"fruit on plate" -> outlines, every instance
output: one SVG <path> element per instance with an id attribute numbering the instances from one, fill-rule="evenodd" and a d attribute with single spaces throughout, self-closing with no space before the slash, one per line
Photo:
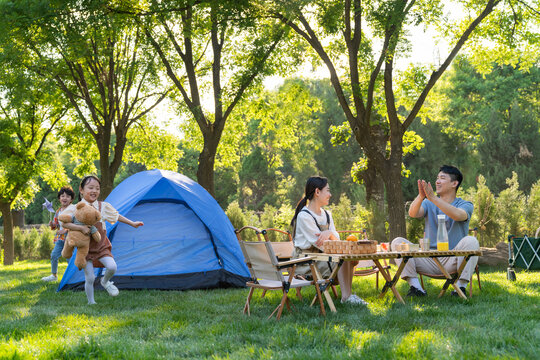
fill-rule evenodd
<path id="1" fill-rule="evenodd" d="M 352 235 L 347 236 L 346 240 L 349 241 L 358 241 L 358 239 L 355 235 L 351 234 Z"/>

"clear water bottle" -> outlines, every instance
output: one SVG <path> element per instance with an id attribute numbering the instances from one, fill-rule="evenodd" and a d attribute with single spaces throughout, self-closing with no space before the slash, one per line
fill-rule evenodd
<path id="1" fill-rule="evenodd" d="M 437 250 L 440 251 L 449 251 L 448 235 L 445 222 L 446 215 L 442 214 L 438 215 L 437 216 L 438 220 L 437 239 Z"/>

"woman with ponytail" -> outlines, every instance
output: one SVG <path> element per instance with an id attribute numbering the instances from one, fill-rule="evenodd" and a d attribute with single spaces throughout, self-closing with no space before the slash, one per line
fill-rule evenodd
<path id="1" fill-rule="evenodd" d="M 293 232 L 295 249 L 293 256 L 298 257 L 303 253 L 307 253 L 322 252 L 323 243 L 327 240 L 339 240 L 339 235 L 337 232 L 330 212 L 321 207 L 329 205 L 331 194 L 327 179 L 323 177 L 311 177 L 307 180 L 304 197 L 299 202 L 296 208 L 295 214 L 291 222 L 293 228 Z M 345 261 L 338 272 L 338 278 L 341 289 L 341 302 L 355 304 L 367 304 L 364 300 L 352 293 L 352 283 L 354 271 L 357 262 Z M 318 262 L 317 266 L 321 274 L 325 277 L 329 276 L 335 264 L 331 263 Z M 296 273 L 309 275 L 308 269 L 298 268 Z"/>

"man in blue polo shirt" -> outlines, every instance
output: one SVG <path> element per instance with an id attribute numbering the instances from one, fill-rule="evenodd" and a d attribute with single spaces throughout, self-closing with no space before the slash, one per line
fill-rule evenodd
<path id="1" fill-rule="evenodd" d="M 425 217 L 425 227 L 426 235 L 430 240 L 430 249 L 436 249 L 437 221 L 437 215 L 444 214 L 448 236 L 450 250 L 479 250 L 478 240 L 473 236 L 468 236 L 469 222 L 474 208 L 472 203 L 455 196 L 463 178 L 461 173 L 455 166 L 443 165 L 440 169 L 435 183 L 437 195 L 433 191 L 432 185 L 424 180 L 418 180 L 418 195 L 412 203 L 409 209 L 409 216 L 417 218 Z M 443 274 L 431 258 L 411 258 L 404 267 L 401 277 L 409 283 L 410 287 L 407 296 L 427 296 L 419 281 L 417 271 L 432 274 Z M 478 260 L 476 256 L 468 261 L 458 281 L 458 285 L 464 293 Z M 456 272 L 463 261 L 463 257 L 438 258 L 444 267 L 449 273 Z M 410 243 L 406 238 L 398 237 L 392 241 L 391 248 L 394 252 L 397 244 Z M 396 258 L 397 265 L 402 261 Z"/>

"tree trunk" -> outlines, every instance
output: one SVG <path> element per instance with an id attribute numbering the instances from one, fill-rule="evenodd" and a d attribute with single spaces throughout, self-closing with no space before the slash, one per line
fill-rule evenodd
<path id="1" fill-rule="evenodd" d="M 389 239 L 390 241 L 399 236 L 406 237 L 405 207 L 404 205 L 401 180 L 401 162 L 396 159 L 401 159 L 401 155 L 393 155 L 386 165 L 386 170 L 383 179 L 385 184 L 388 207 L 389 227 Z"/>
<path id="2" fill-rule="evenodd" d="M 215 134 L 211 133 L 210 135 L 204 137 L 204 146 L 199 156 L 199 162 L 197 172 L 197 179 L 198 183 L 202 186 L 213 196 L 215 195 L 214 180 L 214 168 L 215 158 L 217 151 L 217 147 L 219 143 L 219 139 L 214 139 L 216 138 Z"/>
<path id="3" fill-rule="evenodd" d="M 383 242 L 382 241 L 386 239 L 385 222 L 386 218 L 385 213 L 384 183 L 378 175 L 374 166 L 368 166 L 368 167 L 364 172 L 362 178 L 363 179 L 366 191 L 366 201 L 373 215 L 369 222 L 370 231 L 369 238 Z"/>
<path id="4" fill-rule="evenodd" d="M 0 210 L 3 218 L 4 236 L 3 246 L 4 252 L 4 265 L 13 265 L 14 261 L 14 253 L 13 230 L 13 224 L 10 203 L 0 202 Z"/>
<path id="5" fill-rule="evenodd" d="M 25 223 L 25 214 L 24 209 L 22 210 L 12 210 L 12 219 L 13 227 L 20 227 L 20 228 L 24 227 Z"/>

